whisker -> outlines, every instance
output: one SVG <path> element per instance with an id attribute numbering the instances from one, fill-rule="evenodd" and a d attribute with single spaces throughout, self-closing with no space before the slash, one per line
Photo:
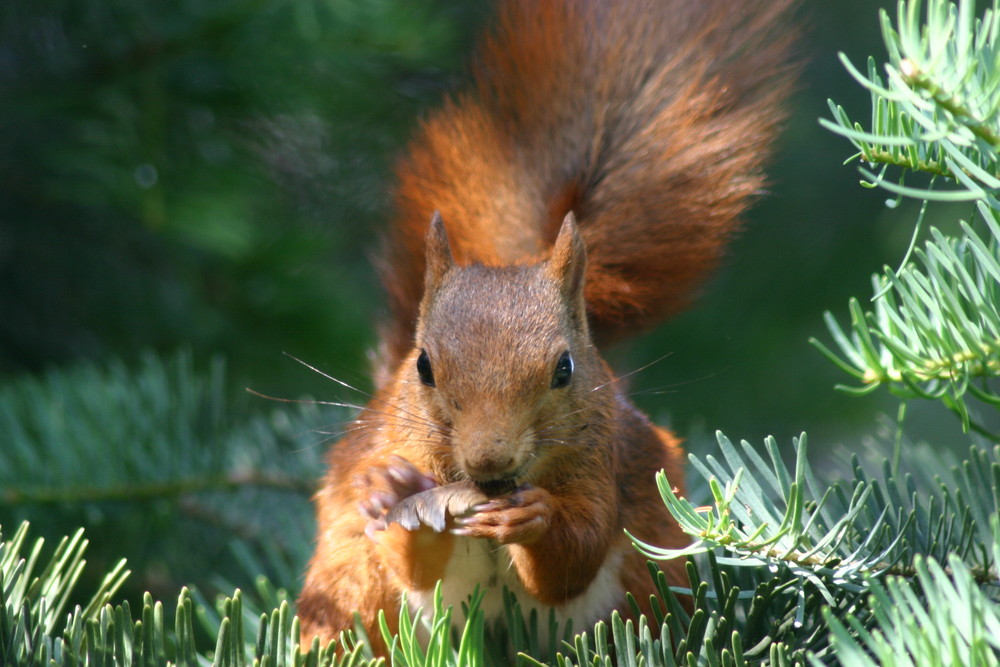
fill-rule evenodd
<path id="1" fill-rule="evenodd" d="M 564 445 L 569 446 L 567 445 L 571 444 L 564 440 L 560 439 L 550 438 L 540 439 L 535 440 L 535 444 L 555 444 Z"/>
<path id="2" fill-rule="evenodd" d="M 439 424 L 432 421 L 405 411 L 400 411 L 406 416 L 374 408 L 369 405 L 365 406 L 359 404 L 336 401 L 320 400 L 291 399 L 267 395 L 252 389 L 246 388 L 247 393 L 269 400 L 280 402 L 305 404 L 347 408 L 383 416 L 416 427 L 429 427 L 443 434 L 444 430 Z M 397 407 L 387 403 L 388 407 Z"/>
<path id="3" fill-rule="evenodd" d="M 537 444 L 548 445 L 557 444 L 569 446 L 578 444 L 585 440 L 582 436 L 575 434 L 564 438 L 557 438 L 553 437 L 545 438 L 538 438 L 533 441 Z"/>
<path id="4" fill-rule="evenodd" d="M 644 396 L 658 396 L 672 394 L 676 394 L 678 390 L 672 389 L 670 385 L 666 386 L 646 389 L 629 393 L 629 397 Z"/>
<path id="5" fill-rule="evenodd" d="M 680 387 L 718 377 L 721 372 L 711 372 L 701 376 L 690 379 L 677 381 L 666 385 L 636 392 L 630 392 L 629 396 L 643 395 L 651 393 L 664 394 L 673 392 L 667 390 L 673 390 Z"/>
<path id="6" fill-rule="evenodd" d="M 602 423 L 602 421 L 587 421 L 583 422 L 577 422 L 568 425 L 560 424 L 552 424 L 538 428 L 532 430 L 532 434 L 536 437 L 545 435 L 554 431 L 558 431 L 564 429 L 581 429 L 585 427 L 588 428 Z"/>
<path id="7" fill-rule="evenodd" d="M 535 429 L 535 433 L 542 433 L 550 429 L 560 428 L 564 426 L 563 422 L 574 415 L 584 412 L 590 409 L 590 405 L 584 405 L 576 409 L 562 413 L 553 417 L 547 421 L 543 422 Z M 592 393 L 608 387 L 614 383 L 617 379 L 613 379 L 597 385 L 587 391 L 587 393 Z M 632 372 L 637 372 L 643 369 L 638 369 Z M 662 357 L 656 361 L 662 360 Z M 648 365 L 657 362 L 655 361 Z"/>
<path id="8" fill-rule="evenodd" d="M 589 407 L 585 406 L 578 409 L 563 413 L 554 417 L 547 421 L 543 422 L 533 429 L 533 433 L 537 434 L 544 433 L 548 431 L 568 427 L 563 422 L 568 418 L 572 416 L 586 411 Z M 585 422 L 588 426 L 598 422 Z M 582 425 L 584 424 L 573 424 L 572 426 Z M 530 425 L 525 430 L 532 427 Z"/>
<path id="9" fill-rule="evenodd" d="M 591 392 L 598 390 L 632 376 L 645 370 L 662 361 L 673 354 L 673 352 L 669 352 L 642 366 L 622 375 L 613 377 L 612 379 L 591 389 Z"/>
<path id="10" fill-rule="evenodd" d="M 359 408 L 359 406 L 348 404 L 310 399 L 293 399 L 273 396 L 259 392 L 251 388 L 247 387 L 244 391 L 255 396 L 269 400 L 278 402 L 302 404 L 315 405 L 331 405 L 337 407 L 346 407 Z"/>
<path id="11" fill-rule="evenodd" d="M 561 415 L 557 418 L 553 418 L 549 423 L 542 425 L 532 431 L 535 435 L 542 434 L 550 431 L 567 428 L 583 424 L 577 424 L 567 425 L 561 422 L 566 418 L 583 411 L 575 411 L 565 415 Z"/>
<path id="12" fill-rule="evenodd" d="M 325 378 L 334 382 L 346 388 L 356 392 L 370 399 L 374 398 L 371 394 L 354 386 L 347 382 L 329 374 L 287 352 L 282 353 L 288 357 Z"/>
<path id="13" fill-rule="evenodd" d="M 394 409 L 422 423 L 426 420 L 421 416 L 404 409 L 390 401 L 383 399 L 362 390 L 341 379 L 337 378 L 286 352 L 284 354 L 295 361 L 326 378 L 346 388 L 356 392 L 367 398 L 372 402 L 377 402 Z M 434 422 L 426 422 L 430 425 Z"/>
<path id="14" fill-rule="evenodd" d="M 445 433 L 446 429 L 432 421 L 423 419 L 418 417 L 409 417 L 400 415 L 382 410 L 377 410 L 370 407 L 366 406 L 363 412 L 383 417 L 396 423 L 403 424 L 416 428 L 429 428 L 438 433 Z M 374 421 L 373 417 L 367 416 L 363 416 L 353 421 Z"/>
<path id="15" fill-rule="evenodd" d="M 252 395 L 269 400 L 278 402 L 336 407 L 348 408 L 361 411 L 365 410 L 367 406 L 354 403 L 326 400 L 308 399 L 293 399 L 268 395 L 250 388 L 245 388 L 246 392 Z M 390 413 L 381 413 L 387 415 Z"/>
<path id="16" fill-rule="evenodd" d="M 308 434 L 322 436 L 294 450 L 300 452 L 318 447 L 327 446 L 351 434 L 367 430 L 371 430 L 376 432 L 386 430 L 389 424 L 369 418 L 348 420 L 336 423 L 344 428 L 335 428 L 335 424 L 305 429 L 295 435 L 300 438 Z M 408 441 L 433 446 L 440 446 L 442 440 L 428 437 L 411 437 Z"/>

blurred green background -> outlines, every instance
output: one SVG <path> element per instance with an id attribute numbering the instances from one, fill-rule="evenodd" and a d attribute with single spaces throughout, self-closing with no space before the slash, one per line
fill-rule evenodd
<path id="1" fill-rule="evenodd" d="M 364 401 L 285 356 L 285 352 L 365 389 L 374 328 L 382 313 L 380 292 L 369 260 L 389 211 L 390 166 L 421 116 L 461 82 L 465 59 L 490 13 L 490 4 L 446 1 L 346 0 L 105 0 L 101 2 L 6 0 L 0 4 L 0 382 L 9 383 L 88 360 L 123 359 L 126 367 L 138 365 L 144 353 L 191 350 L 196 367 L 219 355 L 229 364 L 224 389 L 236 419 L 276 410 L 276 403 L 245 394 L 245 388 L 280 397 Z M 831 97 L 864 119 L 869 102 L 836 59 L 841 50 L 860 66 L 869 54 L 882 58 L 876 10 L 887 1 L 804 2 L 801 54 L 807 64 L 771 175 L 770 194 L 757 205 L 725 264 L 694 309 L 609 356 L 623 374 L 665 357 L 633 377 L 632 388 L 641 407 L 696 445 L 717 429 L 756 442 L 771 433 L 784 445 L 805 429 L 816 451 L 840 442 L 861 448 L 881 412 L 895 413 L 895 401 L 883 395 L 858 400 L 833 391 L 834 384 L 848 379 L 807 343 L 810 335 L 829 340 L 821 315 L 828 309 L 845 322 L 849 295 L 869 298 L 871 273 L 899 262 L 911 234 L 915 210 L 886 208 L 884 193 L 861 189 L 855 167 L 842 165 L 852 147 L 818 126 Z M 932 412 L 910 415 L 913 431 L 941 440 L 950 434 Z M 0 524 L 30 514 L 16 503 L 0 502 Z M 164 576 L 163 591 L 191 574 Z M 43 516 L 56 517 L 67 508 L 47 506 Z M 90 521 L 86 512 L 71 514 L 77 524 Z M 159 579 L 147 573 L 141 583 L 149 588 Z"/>

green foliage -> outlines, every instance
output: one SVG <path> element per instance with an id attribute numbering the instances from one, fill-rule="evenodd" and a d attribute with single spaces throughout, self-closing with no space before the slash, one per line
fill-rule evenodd
<path id="1" fill-rule="evenodd" d="M 828 315 L 828 325 L 840 351 L 839 357 L 820 344 L 825 353 L 859 381 L 862 393 L 884 385 L 899 396 L 939 399 L 960 417 L 963 426 L 997 438 L 991 427 L 976 417 L 975 410 L 984 406 L 992 412 L 1000 403 L 1000 395 L 987 381 L 1000 373 L 1000 262 L 998 255 L 1000 202 L 995 194 L 1000 182 L 1000 17 L 996 1 L 979 19 L 974 16 L 975 2 L 930 0 L 922 22 L 920 1 L 899 2 L 897 26 L 882 12 L 883 35 L 890 56 L 883 77 L 871 58 L 864 76 L 842 58 L 856 79 L 872 94 L 871 128 L 852 122 L 844 109 L 830 102 L 835 122 L 823 121 L 826 126 L 849 139 L 859 151 L 853 157 L 880 169 L 878 174 L 863 168 L 866 185 L 922 200 L 921 220 L 929 201 L 974 201 L 985 232 L 980 234 L 963 221 L 961 238 L 953 239 L 933 228 L 924 249 L 915 251 L 917 262 L 875 278 L 874 312 L 864 312 L 857 300 L 851 302 L 850 336 Z M 906 186 L 905 177 L 911 173 L 930 175 L 928 187 Z M 939 180 L 949 183 L 949 188 L 934 187 Z"/>
<path id="2" fill-rule="evenodd" d="M 69 599 L 84 568 L 83 553 L 87 545 L 82 529 L 77 531 L 72 538 L 62 538 L 45 567 L 41 563 L 43 540 L 38 540 L 28 549 L 27 541 L 28 524 L 21 525 L 9 541 L 5 542 L 0 532 L 0 591 L 3 595 L 0 607 L 0 665 L 46 665 L 49 658 L 66 655 L 73 661 L 82 657 L 81 646 L 83 637 L 75 620 L 80 618 L 91 617 L 107 604 L 129 574 L 122 561 L 104 577 L 93 596 L 82 610 L 78 605 L 72 613 L 70 624 L 77 630 L 75 642 L 70 642 L 70 649 L 56 637 Z"/>
<path id="3" fill-rule="evenodd" d="M 28 376 L 0 387 L 0 427 L 6 435 L 5 447 L 0 452 L 0 482 L 5 490 L 3 497 L 9 503 L 58 503 L 66 500 L 93 501 L 179 495 L 215 488 L 224 489 L 245 485 L 302 493 L 311 492 L 319 457 L 316 446 L 295 454 L 290 441 L 307 418 L 314 422 L 318 415 L 314 404 L 303 403 L 299 415 L 280 412 L 239 425 L 231 424 L 232 412 L 226 394 L 227 379 L 222 361 L 215 360 L 206 374 L 196 373 L 191 356 L 183 352 L 165 361 L 148 354 L 134 371 L 117 360 L 104 365 L 84 364 L 68 370 L 53 370 L 41 378 Z M 101 453 L 103 466 L 95 467 L 89 479 L 81 480 L 78 471 L 89 466 L 95 441 L 104 443 Z M 253 451 L 239 446 L 248 439 L 258 441 Z"/>
<path id="4" fill-rule="evenodd" d="M 737 447 L 721 434 L 717 435 L 725 464 L 708 455 L 704 461 L 692 455 L 692 463 L 710 483 L 714 504 L 700 508 L 675 493 L 662 473 L 657 477 L 661 493 L 673 518 L 696 541 L 686 549 L 666 550 L 634 540 L 638 548 L 651 558 L 665 559 L 722 548 L 731 555 L 721 561 L 735 567 L 764 568 L 797 577 L 795 623 L 805 629 L 813 623 L 837 629 L 833 646 L 811 642 L 812 656 L 829 651 L 848 664 L 858 637 L 871 648 L 878 646 L 883 664 L 912 664 L 907 662 L 892 663 L 876 637 L 940 652 L 947 645 L 956 664 L 996 664 L 966 661 L 971 656 L 1000 649 L 992 630 L 1000 616 L 1000 532 L 1000 445 L 989 452 L 973 447 L 968 459 L 960 464 L 925 448 L 909 452 L 907 468 L 940 471 L 933 484 L 919 484 L 911 472 L 893 472 L 887 459 L 883 464 L 882 479 L 871 478 L 854 456 L 852 479 L 829 484 L 815 473 L 806 458 L 805 436 L 797 442 L 794 472 L 785 467 L 775 442 L 767 442 L 767 462 L 746 441 Z M 956 615 L 954 609 L 979 610 Z M 777 627 L 770 637 L 784 637 Z M 901 655 L 919 655 L 906 648 Z M 947 577 L 939 564 L 948 563 Z"/>
<path id="5" fill-rule="evenodd" d="M 998 186 L 996 152 L 1000 145 L 1000 90 L 998 37 L 1000 26 L 996 3 L 979 18 L 975 16 L 976 3 L 972 1 L 927 0 L 926 17 L 921 17 L 921 2 L 911 0 L 898 2 L 897 24 L 893 25 L 887 11 L 881 11 L 882 32 L 889 56 L 882 79 L 873 57 L 868 60 L 867 75 L 860 73 L 843 54 L 840 59 L 856 80 L 872 94 L 871 129 L 852 122 L 844 108 L 829 102 L 835 121 L 821 121 L 826 127 L 850 139 L 860 151 L 848 161 L 858 158 L 881 167 L 879 175 L 863 170 L 869 180 L 867 185 L 925 199 L 958 200 L 980 200 Z M 945 177 L 960 187 L 946 192 L 929 188 L 911 189 L 884 179 L 891 167 Z"/>
<path id="6" fill-rule="evenodd" d="M 884 582 L 872 581 L 870 602 L 873 614 L 878 622 L 878 630 L 869 630 L 848 617 L 846 623 L 828 611 L 823 612 L 833 635 L 833 644 L 842 662 L 853 665 L 898 665 L 917 666 L 940 664 L 994 666 L 1000 664 L 1000 606 L 996 598 L 996 581 L 992 582 L 992 597 L 985 592 L 978 577 L 957 557 L 951 556 L 945 567 L 934 560 L 916 559 L 916 583 L 900 577 L 890 577 Z M 1000 525 L 995 514 L 993 520 L 994 533 L 993 562 L 1000 558 Z"/>
<path id="7" fill-rule="evenodd" d="M 308 555 L 313 520 L 309 497 L 322 470 L 321 455 L 329 435 L 315 430 L 315 424 L 340 417 L 306 400 L 295 411 L 279 410 L 247 415 L 246 405 L 227 398 L 227 374 L 221 361 L 215 360 L 206 372 L 197 369 L 190 354 L 179 354 L 165 360 L 147 354 L 136 369 L 117 361 L 52 371 L 41 377 L 28 376 L 0 387 L 0 432 L 5 434 L 0 453 L 0 516 L 6 521 L 31 520 L 53 539 L 85 522 L 98 545 L 97 561 L 109 567 L 124 555 L 150 573 L 128 591 L 135 603 L 146 589 L 165 595 L 208 571 L 239 581 L 263 573 L 288 581 L 297 577 Z M 227 554 L 228 565 L 219 569 L 220 554 Z"/>
<path id="8" fill-rule="evenodd" d="M 266 376 L 273 385 L 307 387 L 312 379 L 278 357 L 285 350 L 315 360 L 326 359 L 333 345 L 342 370 L 360 374 L 369 337 L 367 300 L 374 292 L 374 279 L 361 246 L 372 247 L 387 203 L 385 174 L 421 109 L 436 99 L 459 67 L 472 32 L 462 24 L 485 12 L 479 3 L 316 1 L 268 3 L 257 0 L 154 2 L 111 0 L 90 7 L 70 0 L 13 0 L 0 4 L 0 85 L 6 102 L 0 110 L 0 172 L 3 290 L 0 294 L 0 372 L 38 371 L 53 363 L 123 354 L 150 347 L 165 353 L 184 345 L 199 354 L 225 353 L 237 378 Z"/>
<path id="9" fill-rule="evenodd" d="M 948 482 L 938 477 L 936 484 L 917 487 L 910 473 L 893 472 L 887 460 L 884 464 L 882 480 L 870 478 L 855 456 L 852 461 L 853 479 L 847 481 L 822 482 L 807 461 L 805 435 L 797 442 L 795 471 L 786 469 L 774 440 L 766 442 L 769 464 L 745 440 L 738 449 L 721 433 L 717 435 L 725 465 L 710 455 L 703 461 L 693 454 L 690 462 L 710 483 L 714 506 L 698 508 L 676 495 L 662 472 L 656 479 L 671 516 L 697 541 L 685 549 L 667 550 L 635 541 L 640 550 L 651 558 L 666 559 L 722 548 L 738 557 L 738 563 L 757 566 L 784 566 L 811 582 L 831 605 L 835 602 L 834 586 L 855 594 L 866 590 L 869 580 L 887 573 L 912 574 L 917 558 L 944 560 L 955 555 L 974 568 L 979 580 L 1000 586 L 994 551 L 972 546 L 993 544 L 991 522 L 1000 516 L 1000 445 L 989 452 L 974 448 L 964 467 L 952 462 Z M 948 470 L 942 456 L 913 452 L 908 465 L 929 464 L 931 470 Z"/>
<path id="10" fill-rule="evenodd" d="M 910 465 L 942 471 L 935 489 L 918 488 L 915 476 L 891 474 L 885 461 L 882 480 L 869 477 L 856 459 L 851 482 L 825 483 L 805 458 L 805 441 L 800 441 L 793 471 L 784 466 L 773 442 L 768 443 L 769 462 L 745 442 L 737 447 L 720 434 L 719 444 L 725 465 L 711 457 L 691 461 L 715 492 L 713 506 L 697 507 L 673 493 L 662 475 L 659 481 L 668 509 L 684 530 L 699 540 L 690 551 L 704 551 L 704 560 L 687 564 L 694 610 L 689 614 L 654 566 L 660 592 L 653 617 L 626 622 L 618 614 L 577 635 L 560 631 L 550 618 L 548 636 L 565 638 L 545 651 L 536 617 L 525 618 L 511 595 L 505 596 L 506 624 L 493 628 L 484 620 L 476 591 L 464 609 L 464 630 L 453 636 L 452 609 L 442 607 L 439 590 L 427 615 L 400 611 L 398 635 L 393 635 L 382 618 L 382 633 L 392 652 L 391 665 L 439 665 L 594 665 L 925 664 L 921 656 L 944 658 L 939 664 L 994 665 L 1000 653 L 1000 577 L 996 568 L 1000 551 L 1000 446 L 991 452 L 975 449 L 961 466 L 928 449 L 917 449 Z M 76 608 L 62 630 L 55 623 L 61 602 L 45 621 L 35 618 L 47 608 L 39 593 L 22 603 L 32 567 L 18 562 L 27 531 L 24 525 L 0 553 L 0 579 L 6 588 L 0 647 L 16 647 L 19 664 L 35 664 L 36 655 L 54 656 L 55 664 L 76 664 L 70 656 L 88 654 L 92 664 L 196 663 L 200 655 L 220 665 L 376 664 L 347 632 L 337 646 L 298 647 L 298 625 L 286 593 L 259 579 L 254 601 L 240 593 L 218 600 L 214 610 L 200 597 L 181 591 L 173 625 L 166 621 L 163 607 L 146 594 L 139 619 L 132 618 L 128 603 L 112 606 L 107 600 L 124 575 L 119 567 L 86 608 Z M 64 601 L 75 583 L 82 545 L 60 550 L 30 589 Z M 192 621 L 197 617 L 215 640 L 199 645 Z M 638 545 L 653 558 L 676 557 L 651 545 Z M 26 633 L 19 622 L 38 635 L 32 640 L 17 640 Z M 31 563 L 39 559 L 40 544 L 32 550 Z"/>
<path id="11" fill-rule="evenodd" d="M 827 316 L 828 325 L 846 361 L 821 346 L 824 352 L 861 383 L 861 394 L 886 384 L 894 393 L 905 398 L 940 399 L 962 418 L 962 425 L 988 434 L 988 428 L 972 420 L 966 400 L 968 396 L 990 406 L 997 406 L 1000 398 L 986 381 L 1000 372 L 1000 298 L 997 293 L 1000 270 L 996 239 L 1000 238 L 997 213 L 980 203 L 979 210 L 992 240 L 986 244 L 967 223 L 962 222 L 963 238 L 956 241 L 931 228 L 932 240 L 915 252 L 919 265 L 907 265 L 898 272 L 887 270 L 884 278 L 874 281 L 878 295 L 872 313 L 865 313 L 856 299 L 850 303 L 854 339 L 850 339 L 832 317 Z"/>
<path id="12" fill-rule="evenodd" d="M 250 665 L 293 666 L 333 666 L 358 664 L 357 650 L 337 658 L 333 645 L 300 653 L 292 638 L 298 638 L 298 625 L 286 599 L 271 612 L 246 622 L 241 592 L 219 601 L 219 614 L 212 628 L 217 639 L 214 652 L 200 651 L 196 645 L 195 619 L 209 615 L 204 607 L 196 608 L 190 591 L 185 587 L 179 594 L 172 626 L 167 621 L 163 605 L 146 593 L 137 619 L 127 602 L 113 606 L 109 601 L 128 573 L 120 567 L 106 577 L 86 607 L 77 606 L 67 615 L 62 613 L 67 598 L 71 595 L 83 564 L 81 558 L 86 545 L 79 531 L 72 540 L 62 540 L 43 572 L 34 573 L 44 542 L 38 539 L 28 554 L 24 554 L 28 526 L 25 522 L 7 543 L 0 534 L 0 589 L 4 594 L 0 614 L 0 664 L 66 667 L 81 665 L 112 665 L 125 667 L 168 664 L 186 667 L 208 664 L 230 667 Z M 247 645 L 247 636 L 256 640 Z"/>
<path id="13" fill-rule="evenodd" d="M 188 356 L 148 356 L 136 363 L 88 364 L 10 382 L 0 389 L 0 509 L 7 529 L 23 517 L 50 535 L 70 534 L 46 561 L 40 540 L 29 548 L 25 523 L 0 548 L 0 663 L 35 665 L 377 665 L 349 631 L 331 646 L 300 647 L 291 594 L 256 575 L 266 571 L 285 583 L 296 581 L 309 550 L 311 511 L 306 500 L 321 470 L 322 439 L 312 425 L 333 420 L 307 402 L 296 412 L 254 410 L 231 402 L 221 364 L 201 374 Z M 465 627 L 452 634 L 453 609 L 442 608 L 440 594 L 425 615 L 401 611 L 397 636 L 382 628 L 395 665 L 740 665 L 763 664 L 997 665 L 1000 660 L 1000 447 L 972 441 L 966 458 L 904 443 L 900 432 L 891 460 L 871 462 L 854 456 L 844 471 L 835 465 L 840 449 L 810 460 L 804 435 L 797 442 L 791 468 L 771 438 L 763 451 L 718 435 L 718 455 L 692 456 L 690 468 L 711 493 L 707 506 L 677 496 L 663 476 L 658 480 L 668 511 L 695 542 L 681 551 L 637 544 L 651 558 L 687 557 L 688 588 L 674 591 L 653 567 L 659 590 L 652 616 L 626 621 L 619 614 L 579 633 L 523 611 L 507 594 L 503 625 L 487 624 L 474 593 L 464 609 Z M 93 58 L 80 72 L 60 69 L 60 47 L 7 71 L 23 92 L 39 70 L 58 70 L 64 84 L 94 90 L 79 118 L 27 155 L 11 183 L 39 183 L 49 200 L 21 191 L 11 200 L 21 213 L 43 203 L 47 216 L 70 218 L 98 200 L 142 223 L 142 233 L 177 238 L 183 266 L 234 264 L 250 285 L 264 257 L 285 258 L 289 271 L 298 256 L 265 232 L 274 192 L 252 195 L 211 182 L 213 160 L 263 159 L 268 174 L 301 185 L 336 141 L 289 79 L 241 69 L 233 79 L 197 46 L 210 36 L 238 55 L 262 42 L 251 34 L 286 30 L 319 47 L 305 59 L 315 67 L 336 60 L 338 40 L 320 40 L 321 12 L 339 13 L 345 32 L 402 91 L 409 85 L 391 74 L 402 57 L 436 68 L 436 44 L 448 30 L 407 32 L 406 22 L 383 21 L 393 3 L 263 6 L 238 0 L 212 5 L 196 34 L 156 9 L 123 1 L 100 10 L 155 26 L 154 40 L 94 40 Z M 871 59 L 865 76 L 844 62 L 872 96 L 872 127 L 865 129 L 836 104 L 828 126 L 854 143 L 866 183 L 925 202 L 938 199 L 973 202 L 980 218 L 955 240 L 938 231 L 900 268 L 876 279 L 873 313 L 852 302 L 849 332 L 827 318 L 839 352 L 825 351 L 860 384 L 860 394 L 883 385 L 904 398 L 940 398 L 969 428 L 985 434 L 1000 398 L 992 384 L 1000 349 L 998 181 L 998 4 L 976 20 L 973 2 L 928 1 L 900 1 L 897 24 L 881 16 L 890 61 L 881 75 Z M 213 131 L 200 129 L 198 107 L 159 105 L 166 85 L 195 86 L 213 112 Z M 269 114 L 251 119 L 218 115 L 230 90 L 270 99 Z M 208 316 L 221 337 L 235 331 L 202 296 L 187 294 L 177 302 L 194 317 Z M 122 552 L 148 573 L 137 590 L 161 589 L 114 603 L 127 587 Z M 257 582 L 253 593 L 219 597 L 214 604 L 179 580 L 232 592 L 231 580 Z M 88 580 L 82 536 L 72 528 L 86 521 L 104 552 Z M 107 77 L 123 76 L 114 63 L 143 53 L 142 77 L 119 90 Z M 361 188 L 356 164 L 337 164 L 326 173 L 346 192 Z M 54 152 L 66 157 L 65 168 L 36 181 L 34 160 Z M 168 137 L 178 137 L 193 151 L 188 160 L 162 161 Z M 66 146 L 95 149 L 94 164 L 74 163 Z M 236 298 L 261 322 L 268 311 L 248 293 Z M 288 243 L 313 247 L 314 231 L 304 224 Z M 20 110 L 16 127 L 46 122 L 45 104 L 37 116 Z M 260 142 L 250 145 L 236 135 L 254 127 Z M 270 64 L 287 73 L 298 52 Z M 362 182 L 382 166 L 374 162 L 360 165 Z M 328 200 L 306 187 L 306 206 Z M 207 210 L 224 223 L 200 227 Z M 139 165 L 119 158 L 132 154 L 149 155 Z M 0 10 L 11 16 L 27 9 L 12 3 Z M 307 291 L 296 297 L 321 302 L 324 295 Z M 354 102 L 337 96 L 326 111 Z M 222 294 L 244 283 L 226 278 Z M 164 562 L 182 564 L 164 576 Z M 277 298 L 297 292 L 286 284 Z M 97 591 L 80 599 L 79 587 Z"/>

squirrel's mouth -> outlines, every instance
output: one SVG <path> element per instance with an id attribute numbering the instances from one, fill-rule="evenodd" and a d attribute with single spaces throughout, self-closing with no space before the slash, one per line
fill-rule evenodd
<path id="1" fill-rule="evenodd" d="M 516 478 L 513 476 L 488 480 L 473 480 L 474 485 L 478 488 L 489 498 L 506 495 L 514 491 L 518 486 Z"/>

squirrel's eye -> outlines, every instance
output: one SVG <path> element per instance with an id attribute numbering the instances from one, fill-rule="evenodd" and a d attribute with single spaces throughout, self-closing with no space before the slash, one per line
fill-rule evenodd
<path id="1" fill-rule="evenodd" d="M 416 368 L 420 379 L 423 384 L 430 387 L 435 387 L 435 381 L 429 358 L 425 350 L 422 349 L 416 363 Z"/>
<path id="2" fill-rule="evenodd" d="M 564 351 L 557 362 L 552 378 L 551 387 L 554 389 L 565 387 L 568 385 L 572 376 L 574 367 L 573 361 L 569 351 Z"/>

